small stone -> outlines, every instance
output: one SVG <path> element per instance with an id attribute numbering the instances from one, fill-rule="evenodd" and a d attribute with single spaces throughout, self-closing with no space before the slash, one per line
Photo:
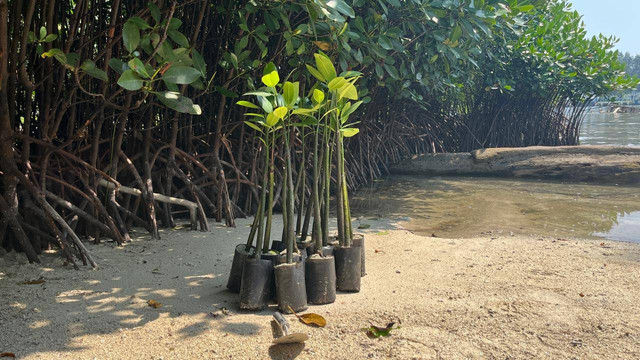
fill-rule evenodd
<path id="1" fill-rule="evenodd" d="M 396 270 L 396 273 L 398 274 L 402 273 L 398 270 Z"/>

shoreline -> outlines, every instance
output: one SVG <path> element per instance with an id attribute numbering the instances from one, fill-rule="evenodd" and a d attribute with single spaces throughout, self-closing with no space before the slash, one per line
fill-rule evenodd
<path id="1" fill-rule="evenodd" d="M 151 240 L 146 233 L 120 249 L 109 244 L 90 246 L 101 268 L 95 271 L 85 266 L 79 271 L 61 266 L 64 260 L 56 254 L 45 254 L 42 265 L 0 263 L 0 291 L 7 300 L 0 305 L 0 321 L 6 330 L 0 333 L 0 352 L 14 352 L 19 359 L 108 359 L 271 358 L 275 359 L 306 358 L 350 359 L 391 358 L 529 358 L 533 357 L 572 358 L 634 358 L 640 356 L 640 316 L 637 310 L 640 294 L 640 244 L 600 240 L 515 236 L 490 236 L 456 239 L 421 237 L 403 229 L 398 219 L 366 220 L 372 227 L 366 230 L 368 275 L 363 278 L 360 294 L 339 294 L 335 304 L 308 307 L 327 319 L 327 328 L 307 328 L 289 315 L 292 329 L 310 334 L 306 345 L 270 346 L 274 336 L 271 321 L 275 305 L 258 313 L 240 312 L 234 303 L 237 296 L 225 290 L 234 245 L 244 242 L 251 219 L 238 219 L 238 229 L 231 229 L 212 223 L 212 232 L 163 230 L 161 240 Z M 400 326 L 389 338 L 369 339 L 361 329 L 372 324 L 380 326 L 395 320 Z M 158 310 L 147 306 L 148 299 L 163 303 Z M 46 282 L 34 285 L 21 284 L 41 277 Z M 281 219 L 276 219 L 274 235 L 281 231 Z"/>
<path id="2" fill-rule="evenodd" d="M 470 152 L 423 154 L 401 162 L 390 168 L 390 173 L 398 175 L 416 175 L 437 176 L 441 175 L 488 176 L 495 176 L 503 178 L 528 178 L 550 180 L 562 180 L 566 181 L 634 185 L 640 184 L 640 148 L 636 147 L 584 145 L 582 146 L 535 146 L 515 148 L 490 148 L 475 150 Z"/>

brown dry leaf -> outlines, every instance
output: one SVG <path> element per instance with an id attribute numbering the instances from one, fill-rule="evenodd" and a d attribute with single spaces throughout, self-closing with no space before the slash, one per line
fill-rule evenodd
<path id="1" fill-rule="evenodd" d="M 37 280 L 33 280 L 21 282 L 20 284 L 25 285 L 34 285 L 41 284 L 45 283 L 45 280 L 41 279 Z"/>
<path id="2" fill-rule="evenodd" d="M 319 314 L 311 313 L 304 314 L 300 315 L 296 314 L 290 306 L 289 305 L 289 310 L 302 322 L 307 325 L 313 325 L 319 327 L 325 327 L 326 325 L 326 319 L 320 315 Z"/>
<path id="3" fill-rule="evenodd" d="M 13 353 L 9 352 L 3 352 L 5 353 L 0 353 L 0 357 L 9 357 L 14 358 L 17 356 Z"/>
<path id="4" fill-rule="evenodd" d="M 330 48 L 330 44 L 326 42 L 318 41 L 313 41 L 314 44 L 320 49 L 324 51 L 328 51 Z"/>
<path id="5" fill-rule="evenodd" d="M 375 249 L 375 253 L 385 253 L 385 251 L 379 249 Z"/>
<path id="6" fill-rule="evenodd" d="M 161 303 L 154 300 L 148 300 L 147 303 L 149 306 L 150 307 L 157 308 L 155 309 L 162 307 L 162 305 Z"/>
<path id="7" fill-rule="evenodd" d="M 320 327 L 324 327 L 326 326 L 326 322 L 325 318 L 320 315 L 313 313 L 309 313 L 298 316 L 298 317 L 302 322 L 308 325 L 314 325 Z"/>

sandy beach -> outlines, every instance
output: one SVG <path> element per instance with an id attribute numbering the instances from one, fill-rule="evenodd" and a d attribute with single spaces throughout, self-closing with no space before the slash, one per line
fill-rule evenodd
<path id="1" fill-rule="evenodd" d="M 139 231 L 133 242 L 119 248 L 109 243 L 88 246 L 101 267 L 96 271 L 84 266 L 79 272 L 63 265 L 63 260 L 57 253 L 44 254 L 42 265 L 27 264 L 23 254 L 9 253 L 0 258 L 0 352 L 12 352 L 20 359 L 352 359 L 520 359 L 543 358 L 566 359 L 640 359 L 640 244 L 551 237 L 525 237 L 500 234 L 464 239 L 449 239 L 418 236 L 402 228 L 402 223 L 391 220 L 367 220 L 372 227 L 366 230 L 367 254 L 367 276 L 362 279 L 362 291 L 357 294 L 339 294 L 335 304 L 309 307 L 309 311 L 323 315 L 329 324 L 324 328 L 310 328 L 287 315 L 294 331 L 306 332 L 311 338 L 303 345 L 270 346 L 277 332 L 271 322 L 275 304 L 269 309 L 255 314 L 238 311 L 235 296 L 225 288 L 234 245 L 244 242 L 251 219 L 240 219 L 236 230 L 212 223 L 212 232 L 206 233 L 181 229 L 162 232 L 162 240 L 153 240 Z M 362 329 L 372 324 L 383 325 L 394 320 L 400 327 L 387 338 L 369 339 Z M 149 299 L 162 303 L 158 309 L 148 306 Z M 45 281 L 36 285 L 23 282 L 40 279 Z M 280 232 L 281 223 L 275 224 L 274 235 Z"/>

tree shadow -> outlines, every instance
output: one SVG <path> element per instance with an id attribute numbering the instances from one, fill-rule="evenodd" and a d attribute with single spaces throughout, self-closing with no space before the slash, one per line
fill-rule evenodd
<path id="1" fill-rule="evenodd" d="M 1 350 L 14 352 L 21 357 L 39 353 L 58 352 L 69 354 L 88 348 L 80 338 L 90 335 L 112 334 L 144 326 L 155 321 L 169 321 L 176 326 L 166 330 L 182 339 L 197 337 L 209 331 L 245 336 L 255 336 L 267 324 L 261 320 L 273 314 L 273 306 L 263 311 L 251 314 L 256 316 L 256 322 L 234 323 L 234 315 L 247 314 L 237 309 L 237 295 L 225 289 L 235 245 L 246 241 L 249 220 L 242 219 L 237 230 L 213 226 L 212 233 L 164 230 L 160 241 L 148 240 L 146 235 L 136 237 L 133 242 L 119 248 L 108 242 L 98 245 L 86 244 L 100 265 L 97 271 L 82 266 L 80 272 L 62 265 L 63 261 L 58 253 L 52 252 L 42 255 L 43 265 L 13 263 L 0 269 L 0 291 L 3 300 L 0 304 L 0 322 L 4 329 L 0 333 Z M 40 278 L 45 281 L 41 284 L 29 285 L 22 282 Z M 161 304 L 156 308 L 148 304 L 151 300 Z M 181 318 L 189 321 L 176 321 Z"/>
<path id="2" fill-rule="evenodd" d="M 299 343 L 295 344 L 284 344 L 274 345 L 270 346 L 269 351 L 269 355 L 271 359 L 283 360 L 288 359 L 294 359 L 298 357 L 304 349 L 305 345 L 304 343 Z"/>

